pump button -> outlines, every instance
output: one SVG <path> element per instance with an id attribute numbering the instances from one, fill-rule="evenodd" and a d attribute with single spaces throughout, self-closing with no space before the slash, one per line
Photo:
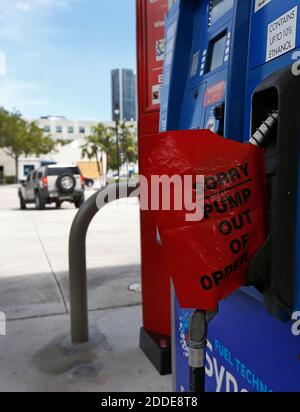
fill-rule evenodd
<path id="1" fill-rule="evenodd" d="M 215 119 L 220 121 L 220 120 L 224 119 L 225 111 L 225 105 L 223 102 L 222 104 L 215 107 L 214 110 L 214 115 Z"/>

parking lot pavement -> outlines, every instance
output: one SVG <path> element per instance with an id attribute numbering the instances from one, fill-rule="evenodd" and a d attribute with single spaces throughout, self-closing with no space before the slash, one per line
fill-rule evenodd
<path id="1" fill-rule="evenodd" d="M 67 315 L 57 316 L 10 322 L 7 329 L 7 337 L 0 337 L 1 348 L 0 355 L 0 388 L 1 392 L 22 391 L 29 391 L 106 392 L 118 391 L 122 392 L 143 391 L 149 392 L 158 391 L 169 392 L 171 387 L 170 377 L 160 377 L 148 360 L 138 348 L 138 327 L 141 322 L 141 306 L 136 306 L 90 312 L 92 336 L 91 345 L 80 345 L 75 348 L 69 345 L 67 334 L 69 320 Z"/>
<path id="2" fill-rule="evenodd" d="M 101 341 L 91 353 L 75 353 L 71 360 L 60 358 L 52 347 L 59 347 L 57 340 L 67 338 L 69 331 L 68 256 L 68 237 L 71 224 L 77 211 L 74 206 L 66 203 L 60 211 L 50 207 L 43 211 L 36 211 L 32 205 L 25 212 L 18 209 L 17 186 L 0 186 L 0 311 L 4 312 L 9 320 L 6 337 L 0 337 L 0 390 L 64 390 L 149 390 L 142 385 L 152 390 L 163 390 L 169 387 L 169 378 L 160 378 L 138 348 L 138 331 L 141 324 L 141 294 L 128 291 L 128 286 L 140 281 L 140 259 L 138 203 L 136 199 L 123 200 L 108 206 L 96 216 L 90 227 L 87 240 L 87 253 L 89 300 L 90 315 L 99 334 L 106 335 L 104 349 Z M 39 367 L 45 362 L 51 363 L 53 357 L 61 360 L 62 373 L 50 373 L 46 367 Z M 133 375 L 131 381 L 126 376 L 126 370 Z M 63 354 L 71 351 L 62 349 Z M 49 350 L 43 353 L 43 348 Z"/>
<path id="3" fill-rule="evenodd" d="M 25 212 L 18 209 L 17 186 L 5 186 L 0 188 L 0 222 L 1 226 L 0 237 L 0 273 L 1 307 L 6 312 L 8 319 L 17 319 L 45 315 L 62 314 L 68 312 L 68 238 L 71 225 L 77 211 L 73 205 L 64 203 L 60 211 L 51 206 L 43 211 L 38 211 L 30 204 Z M 128 285 L 140 281 L 139 230 L 138 204 L 136 199 L 131 199 L 118 202 L 103 209 L 91 224 L 87 239 L 87 257 L 89 288 L 89 309 L 102 309 L 110 307 L 132 305 L 140 303 L 141 298 L 140 294 L 128 292 Z M 88 195 L 95 192 L 87 192 Z"/>

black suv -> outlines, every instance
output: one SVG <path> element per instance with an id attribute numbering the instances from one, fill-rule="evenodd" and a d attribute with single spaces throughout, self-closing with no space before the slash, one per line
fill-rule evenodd
<path id="1" fill-rule="evenodd" d="M 74 165 L 51 165 L 46 167 L 42 167 L 34 171 L 28 175 L 27 180 L 23 183 L 18 192 L 20 201 L 20 207 L 23 211 L 26 207 L 26 204 L 35 203 L 37 209 L 41 210 L 44 209 L 46 204 L 56 203 L 58 209 L 64 201 L 73 202 L 78 209 L 84 201 L 84 192 L 85 182 L 78 167 Z"/>

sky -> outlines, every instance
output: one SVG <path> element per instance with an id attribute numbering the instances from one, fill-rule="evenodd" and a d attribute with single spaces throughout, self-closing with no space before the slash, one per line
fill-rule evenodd
<path id="1" fill-rule="evenodd" d="M 0 105 L 9 110 L 19 110 L 24 117 L 35 119 L 47 115 L 62 115 L 73 120 L 88 120 L 103 121 L 111 119 L 111 93 L 110 70 L 116 68 L 128 68 L 136 71 L 135 22 L 135 0 L 0 0 Z"/>

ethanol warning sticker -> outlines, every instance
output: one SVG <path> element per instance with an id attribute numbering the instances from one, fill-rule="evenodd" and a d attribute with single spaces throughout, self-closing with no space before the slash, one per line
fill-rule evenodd
<path id="1" fill-rule="evenodd" d="M 298 8 L 297 6 L 292 9 L 284 14 L 268 25 L 267 49 L 266 52 L 266 62 L 270 61 L 296 48 L 297 22 L 297 14 Z"/>

